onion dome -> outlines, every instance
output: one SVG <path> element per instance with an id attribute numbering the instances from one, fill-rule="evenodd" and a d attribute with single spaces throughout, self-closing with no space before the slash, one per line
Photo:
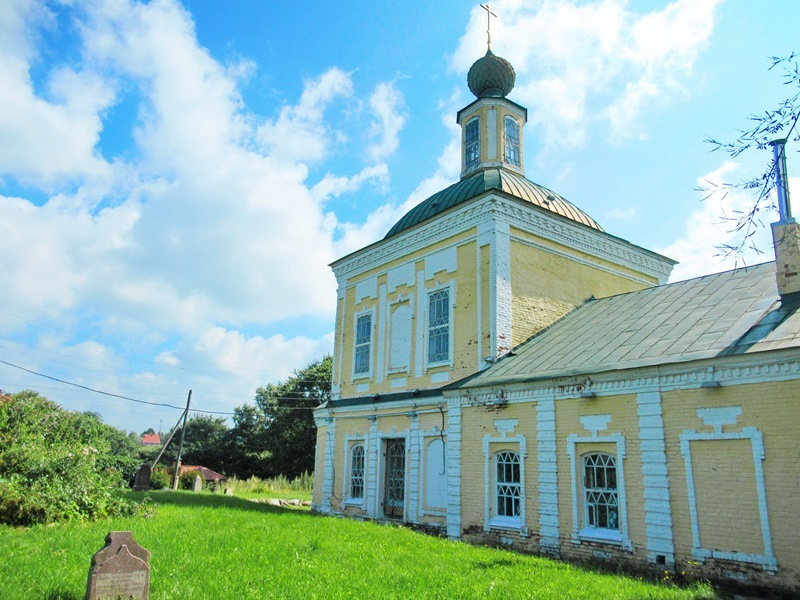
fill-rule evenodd
<path id="1" fill-rule="evenodd" d="M 496 55 L 489 49 L 484 57 L 480 58 L 471 66 L 467 77 L 469 89 L 477 98 L 486 97 L 506 97 L 514 87 L 515 81 L 515 72 L 513 66 L 506 60 Z"/>

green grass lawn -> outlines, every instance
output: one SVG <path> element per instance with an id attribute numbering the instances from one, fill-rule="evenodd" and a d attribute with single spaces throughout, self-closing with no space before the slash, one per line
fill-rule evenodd
<path id="1" fill-rule="evenodd" d="M 131 530 L 136 541 L 151 552 L 151 600 L 165 599 L 362 598 L 468 598 L 601 599 L 675 599 L 716 598 L 710 586 L 701 585 L 685 589 L 624 577 L 597 573 L 559 562 L 488 548 L 476 547 L 418 534 L 404 528 L 312 515 L 307 510 L 277 508 L 236 497 L 182 492 L 152 492 L 147 494 L 157 505 L 154 517 L 15 529 L 0 525 L 0 599 L 83 600 L 91 556 L 103 546 L 105 535 L 112 530 Z M 130 494 L 140 500 L 145 494 Z"/>

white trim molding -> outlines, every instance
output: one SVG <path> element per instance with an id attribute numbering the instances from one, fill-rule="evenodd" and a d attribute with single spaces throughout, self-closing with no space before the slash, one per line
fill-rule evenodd
<path id="1" fill-rule="evenodd" d="M 484 513 L 484 531 L 498 530 L 518 530 L 524 537 L 529 534 L 526 517 L 526 494 L 525 463 L 527 456 L 527 446 L 526 437 L 522 434 L 513 435 L 518 425 L 518 419 L 499 419 L 494 421 L 495 428 L 500 435 L 486 434 L 483 438 L 484 472 L 485 476 Z M 516 444 L 516 450 L 511 450 L 519 454 L 520 468 L 520 504 L 518 517 L 498 516 L 496 504 L 496 488 L 494 462 L 494 458 L 497 453 L 507 451 L 506 444 Z M 491 444 L 504 444 L 503 448 L 492 452 Z"/>
<path id="2" fill-rule="evenodd" d="M 591 541 L 619 545 L 628 551 L 632 551 L 632 544 L 628 536 L 626 491 L 623 462 L 626 457 L 626 444 L 624 435 L 620 433 L 612 433 L 608 435 L 597 435 L 601 427 L 605 429 L 610 421 L 610 415 L 594 415 L 580 418 L 585 427 L 591 432 L 591 436 L 580 436 L 576 434 L 570 434 L 567 439 L 567 450 L 570 461 L 571 471 L 570 475 L 572 487 L 572 513 L 573 527 L 571 537 L 572 543 L 579 544 L 583 541 Z M 581 515 L 580 506 L 584 503 L 580 501 L 582 487 L 578 480 L 578 471 L 584 469 L 578 458 L 578 445 L 584 443 L 605 443 L 615 443 L 616 473 L 617 480 L 619 531 L 588 527 Z"/>
<path id="3" fill-rule="evenodd" d="M 684 430 L 680 436 L 680 446 L 686 469 L 686 478 L 692 528 L 692 537 L 693 541 L 692 556 L 701 561 L 711 558 L 761 565 L 767 571 L 777 572 L 777 559 L 773 553 L 766 495 L 766 489 L 762 462 L 765 458 L 762 432 L 755 427 L 746 427 L 738 432 L 722 432 L 723 425 L 732 425 L 741 411 L 741 407 L 726 407 L 722 409 L 697 409 L 697 415 L 715 428 L 714 432 L 702 433 L 695 430 Z M 751 440 L 758 501 L 758 505 L 764 553 L 756 554 L 707 548 L 701 547 L 696 493 L 690 443 L 694 441 L 710 441 L 713 440 Z"/>
<path id="4" fill-rule="evenodd" d="M 326 436 L 324 460 L 321 505 L 321 512 L 328 513 L 332 512 L 331 499 L 334 495 L 335 463 L 335 448 L 336 426 L 336 419 L 332 417 L 328 417 L 326 425 Z"/>
<path id="5" fill-rule="evenodd" d="M 366 499 L 367 467 L 367 459 L 368 450 L 365 435 L 357 433 L 356 434 L 344 436 L 344 462 L 343 469 L 344 475 L 342 485 L 342 506 L 354 506 L 364 508 Z M 352 498 L 350 493 L 351 489 L 352 451 L 358 444 L 364 447 L 364 489 L 362 498 Z"/>

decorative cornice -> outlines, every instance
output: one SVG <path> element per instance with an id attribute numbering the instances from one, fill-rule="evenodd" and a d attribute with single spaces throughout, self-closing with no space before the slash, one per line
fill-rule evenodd
<path id="1" fill-rule="evenodd" d="M 501 405 L 533 402 L 553 398 L 557 400 L 592 396 L 597 397 L 655 391 L 665 392 L 681 389 L 712 388 L 748 384 L 800 379 L 800 348 L 777 353 L 769 352 L 711 359 L 606 373 L 585 375 L 553 379 L 534 380 L 505 385 L 480 388 L 445 390 L 443 394 L 449 403 L 458 403 L 464 406 L 484 406 L 491 410 Z"/>
<path id="2" fill-rule="evenodd" d="M 379 268 L 431 245 L 469 230 L 487 220 L 497 219 L 526 232 L 580 251 L 600 259 L 609 261 L 656 278 L 661 284 L 666 282 L 672 269 L 673 261 L 604 232 L 575 223 L 566 218 L 513 199 L 494 190 L 461 205 L 450 212 L 439 216 L 430 222 L 412 229 L 388 240 L 380 241 L 334 263 L 332 268 L 340 286 L 346 286 L 350 279 L 363 273 Z"/>

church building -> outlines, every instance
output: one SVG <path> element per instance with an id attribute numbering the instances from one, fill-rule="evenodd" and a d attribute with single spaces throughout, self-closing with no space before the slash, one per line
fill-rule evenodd
<path id="1" fill-rule="evenodd" d="M 462 133 L 462 178 L 414 207 L 379 240 L 332 263 L 338 281 L 332 400 L 314 411 L 318 429 L 313 509 L 322 513 L 407 524 L 439 532 L 452 539 L 577 560 L 692 573 L 800 592 L 800 510 L 800 410 L 800 230 L 787 211 L 773 228 L 779 260 L 672 284 L 666 283 L 675 261 L 607 233 L 593 218 L 555 192 L 525 178 L 525 108 L 508 98 L 516 80 L 513 66 L 490 50 L 469 69 L 468 84 L 476 99 L 456 114 Z"/>

